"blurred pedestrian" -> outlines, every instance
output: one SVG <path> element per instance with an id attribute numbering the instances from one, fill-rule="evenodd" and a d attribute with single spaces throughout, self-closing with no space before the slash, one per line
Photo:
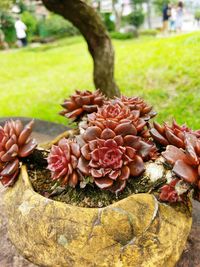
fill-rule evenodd
<path id="1" fill-rule="evenodd" d="M 163 30 L 162 28 L 163 33 L 166 33 L 168 30 L 169 25 L 168 24 L 169 19 L 171 15 L 171 8 L 169 4 L 165 4 L 162 11 L 163 17 Z"/>
<path id="2" fill-rule="evenodd" d="M 194 18 L 195 16 L 195 20 L 197 27 L 200 27 L 200 9 L 198 9 L 195 11 Z"/>
<path id="3" fill-rule="evenodd" d="M 19 47 L 23 46 L 23 47 L 27 46 L 27 37 L 26 32 L 27 28 L 25 24 L 19 19 L 21 18 L 17 18 L 15 24 L 16 35 L 18 40 L 18 45 Z"/>
<path id="4" fill-rule="evenodd" d="M 183 17 L 183 8 L 184 6 L 182 1 L 179 1 L 177 7 L 176 22 L 176 28 L 177 32 L 181 32 L 182 31 Z"/>

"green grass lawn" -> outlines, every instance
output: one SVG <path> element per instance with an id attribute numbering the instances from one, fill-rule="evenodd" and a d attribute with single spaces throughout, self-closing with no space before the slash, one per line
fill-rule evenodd
<path id="1" fill-rule="evenodd" d="M 144 97 L 147 102 L 154 106 L 158 114 L 158 121 L 169 120 L 175 117 L 180 124 L 185 122 L 191 127 L 196 128 L 200 128 L 200 33 L 191 34 L 168 38 L 143 38 L 136 40 L 114 41 L 116 56 L 116 80 L 123 94 L 131 96 L 136 95 Z M 92 76 L 92 62 L 85 43 L 81 37 L 76 37 L 61 40 L 55 43 L 35 48 L 28 48 L 21 50 L 6 52 L 0 52 L 0 116 L 27 116 L 44 119 L 56 122 L 66 123 L 66 120 L 57 114 L 61 108 L 58 105 L 76 89 L 93 89 Z"/>

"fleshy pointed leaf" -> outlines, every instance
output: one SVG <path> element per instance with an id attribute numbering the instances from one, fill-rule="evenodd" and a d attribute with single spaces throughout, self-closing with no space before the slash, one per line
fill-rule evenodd
<path id="1" fill-rule="evenodd" d="M 121 174 L 119 178 L 121 180 L 127 180 L 129 178 L 130 174 L 130 168 L 127 166 L 123 166 L 121 172 Z"/>
<path id="2" fill-rule="evenodd" d="M 125 123 L 119 124 L 115 129 L 115 131 L 116 135 L 120 135 L 124 136 L 129 135 L 136 135 L 137 133 L 137 131 L 134 125 L 129 122 L 127 122 Z"/>
<path id="3" fill-rule="evenodd" d="M 90 152 L 91 152 L 89 148 L 89 146 L 90 145 L 86 144 L 81 148 L 81 153 L 86 160 L 90 160 L 91 158 Z"/>
<path id="4" fill-rule="evenodd" d="M 100 138 L 105 140 L 110 139 L 115 137 L 116 135 L 114 131 L 108 128 L 105 128 L 102 132 Z"/>
<path id="5" fill-rule="evenodd" d="M 33 120 L 29 122 L 24 128 L 20 134 L 18 140 L 18 142 L 17 142 L 20 147 L 22 145 L 25 144 L 32 132 L 32 128 L 33 128 L 34 121 Z"/>
<path id="6" fill-rule="evenodd" d="M 84 174 L 89 175 L 88 161 L 87 161 L 81 156 L 78 161 L 78 166 L 77 167 L 80 171 L 81 172 Z"/>
<path id="7" fill-rule="evenodd" d="M 183 140 L 182 140 L 173 134 L 171 131 L 167 130 L 165 132 L 167 139 L 169 142 L 171 144 L 178 147 L 179 148 L 183 148 L 185 147 L 184 144 Z"/>
<path id="8" fill-rule="evenodd" d="M 37 145 L 37 143 L 35 139 L 31 139 L 27 144 L 23 145 L 22 149 L 21 147 L 18 153 L 19 157 L 26 157 L 31 154 L 36 147 Z"/>
<path id="9" fill-rule="evenodd" d="M 85 132 L 84 135 L 84 139 L 85 141 L 89 141 L 99 138 L 102 132 L 102 131 L 99 127 L 95 126 L 90 126 L 92 127 L 88 127 Z"/>
<path id="10" fill-rule="evenodd" d="M 94 181 L 97 186 L 101 189 L 106 189 L 113 185 L 113 180 L 112 180 L 108 178 L 98 178 L 100 179 L 95 179 Z"/>
<path id="11" fill-rule="evenodd" d="M 186 163 L 182 160 L 177 160 L 173 168 L 173 171 L 177 176 L 181 178 L 187 182 L 192 183 L 196 183 L 198 178 L 198 169 L 196 168 L 194 168 Z"/>
<path id="12" fill-rule="evenodd" d="M 0 175 L 3 176 L 9 176 L 14 173 L 19 169 L 19 161 L 20 160 L 16 159 L 15 160 L 7 164 L 5 168 L 4 167 L 3 171 L 1 171 Z"/>
<path id="13" fill-rule="evenodd" d="M 174 165 L 177 160 L 183 160 L 184 162 L 188 162 L 187 157 L 184 152 L 180 149 L 174 146 L 170 145 L 168 145 L 166 149 L 166 151 L 162 152 L 162 156 L 166 159 L 169 164 Z"/>
<path id="14" fill-rule="evenodd" d="M 141 175 L 144 171 L 145 170 L 145 166 L 143 161 L 141 157 L 137 155 L 135 157 L 135 160 L 128 165 L 129 169 L 130 167 L 130 174 L 133 176 L 137 176 Z"/>
<path id="15" fill-rule="evenodd" d="M 165 146 L 169 145 L 169 144 L 168 140 L 164 137 L 154 128 L 153 127 L 150 131 L 150 133 L 154 140 L 161 144 L 161 145 Z"/>

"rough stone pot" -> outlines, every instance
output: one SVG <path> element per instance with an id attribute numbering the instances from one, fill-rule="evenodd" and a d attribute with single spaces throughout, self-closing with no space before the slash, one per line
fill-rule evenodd
<path id="1" fill-rule="evenodd" d="M 5 206 L 8 218 L 8 230 L 9 236 L 12 242 L 24 257 L 41 266 L 62 267 L 108 267 L 129 267 L 168 267 L 175 266 L 182 252 L 190 230 L 192 221 L 190 212 L 184 206 L 172 207 L 158 202 L 154 196 L 150 194 L 142 194 L 132 195 L 127 198 L 108 206 L 104 208 L 84 208 L 68 205 L 64 203 L 51 200 L 44 197 L 35 192 L 32 187 L 27 174 L 26 167 L 22 166 L 21 173 L 18 180 L 13 188 L 6 190 L 4 197 Z"/>

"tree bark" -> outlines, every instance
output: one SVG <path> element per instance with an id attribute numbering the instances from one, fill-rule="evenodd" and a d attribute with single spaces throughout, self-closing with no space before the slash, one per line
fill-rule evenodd
<path id="1" fill-rule="evenodd" d="M 42 0 L 45 6 L 51 11 L 61 15 L 72 23 L 76 27 L 77 27 L 87 42 L 89 51 L 93 59 L 94 64 L 93 75 L 95 87 L 100 89 L 103 93 L 109 97 L 119 96 L 119 90 L 114 80 L 114 50 L 108 33 L 99 16 L 93 8 L 85 2 L 80 0 Z"/>

